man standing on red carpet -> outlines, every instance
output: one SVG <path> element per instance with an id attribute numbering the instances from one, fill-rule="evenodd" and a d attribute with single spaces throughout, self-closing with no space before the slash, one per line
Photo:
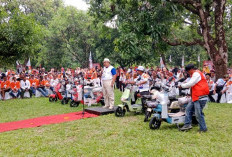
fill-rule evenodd
<path id="1" fill-rule="evenodd" d="M 108 108 L 112 110 L 113 108 L 114 110 L 114 86 L 116 78 L 116 69 L 112 66 L 110 64 L 110 60 L 107 58 L 105 58 L 103 62 L 104 66 L 102 74 L 102 81 L 103 93 L 105 104 L 106 105 L 102 108 Z"/>

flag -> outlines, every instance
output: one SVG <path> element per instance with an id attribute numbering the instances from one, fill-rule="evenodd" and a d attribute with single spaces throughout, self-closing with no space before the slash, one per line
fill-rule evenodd
<path id="1" fill-rule="evenodd" d="M 31 73 L 31 66 L 30 57 L 26 65 L 28 68 L 28 73 Z"/>
<path id="2" fill-rule="evenodd" d="M 160 64 L 161 68 L 164 68 L 165 67 L 164 64 L 162 57 L 160 57 Z"/>
<path id="3" fill-rule="evenodd" d="M 92 56 L 90 51 L 89 60 L 89 68 L 92 69 L 93 65 L 92 60 Z"/>
<path id="4" fill-rule="evenodd" d="M 198 55 L 198 62 L 200 62 L 200 55 Z"/>
<path id="5" fill-rule="evenodd" d="M 172 59 L 170 54 L 169 61 L 170 62 L 172 62 Z"/>
<path id="6" fill-rule="evenodd" d="M 182 56 L 182 67 L 184 67 L 184 56 Z"/>
<path id="7" fill-rule="evenodd" d="M 18 60 L 16 62 L 17 67 L 18 66 L 20 65 L 20 64 Z"/>
<path id="8" fill-rule="evenodd" d="M 30 57 L 26 65 L 26 66 L 30 67 L 31 66 Z"/>

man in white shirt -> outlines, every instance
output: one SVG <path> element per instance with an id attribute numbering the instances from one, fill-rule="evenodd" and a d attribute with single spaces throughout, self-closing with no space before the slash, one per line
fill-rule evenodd
<path id="1" fill-rule="evenodd" d="M 138 77 L 134 80 L 136 81 L 132 81 L 129 83 L 134 84 L 136 84 L 137 85 L 139 90 L 138 91 L 138 92 L 135 92 L 134 98 L 135 96 L 135 101 L 131 103 L 133 104 L 135 103 L 137 99 L 137 94 L 139 93 L 142 97 L 143 95 L 147 95 L 151 94 L 149 92 L 150 87 L 149 84 L 149 80 L 150 76 L 149 75 L 145 73 L 145 68 L 142 66 L 138 66 L 137 71 Z M 141 99 L 142 103 L 142 108 L 144 112 L 145 107 L 145 103 L 146 103 L 144 98 Z"/>
<path id="2" fill-rule="evenodd" d="M 108 108 L 112 110 L 113 108 L 114 110 L 114 86 L 116 78 L 116 69 L 112 66 L 110 64 L 110 60 L 107 58 L 105 58 L 103 62 L 104 64 L 104 66 L 101 79 L 102 81 L 103 93 L 105 104 L 106 105 L 102 108 Z"/>
<path id="3" fill-rule="evenodd" d="M 23 79 L 23 80 L 20 81 L 21 95 L 22 100 L 24 97 L 24 93 L 28 91 L 30 93 L 30 97 L 32 97 L 32 90 L 30 88 L 30 81 L 26 79 L 25 75 Z"/>
<path id="4" fill-rule="evenodd" d="M 218 96 L 217 101 L 215 102 L 220 103 L 221 97 L 225 92 L 226 90 L 225 91 L 223 90 L 227 82 L 230 78 L 228 74 L 226 74 L 223 79 L 221 78 L 219 78 L 215 84 L 213 92 L 213 94 L 216 94 L 217 92 Z"/>
<path id="5" fill-rule="evenodd" d="M 50 81 L 50 85 L 51 87 L 50 88 L 53 92 L 54 90 L 54 89 L 57 85 L 59 82 L 59 78 L 58 80 L 57 75 L 53 75 L 53 77 Z"/>

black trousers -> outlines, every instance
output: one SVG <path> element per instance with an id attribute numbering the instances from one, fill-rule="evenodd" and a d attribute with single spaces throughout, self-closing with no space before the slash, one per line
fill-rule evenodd
<path id="1" fill-rule="evenodd" d="M 118 75 L 116 78 L 116 88 L 119 89 L 120 88 L 119 77 Z"/>
<path id="2" fill-rule="evenodd" d="M 217 103 L 220 103 L 221 98 L 223 94 L 222 94 L 221 90 L 218 94 Z M 227 94 L 225 93 L 224 93 L 225 95 Z"/>
<path id="3" fill-rule="evenodd" d="M 21 87 L 21 98 L 24 98 L 24 94 L 26 91 L 27 90 L 23 90 Z M 31 98 L 32 96 L 32 90 L 30 89 L 28 89 L 30 96 Z"/>
<path id="4" fill-rule="evenodd" d="M 215 100 L 212 96 L 213 94 L 214 96 L 213 91 L 210 91 L 208 96 L 210 100 L 210 102 L 215 102 Z"/>

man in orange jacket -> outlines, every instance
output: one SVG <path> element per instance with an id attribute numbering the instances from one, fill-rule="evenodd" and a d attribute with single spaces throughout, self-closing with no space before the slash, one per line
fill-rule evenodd
<path id="1" fill-rule="evenodd" d="M 191 129 L 193 127 L 191 126 L 192 120 L 192 116 L 195 111 L 195 114 L 200 127 L 199 132 L 205 132 L 208 130 L 207 129 L 204 117 L 203 109 L 208 100 L 209 89 L 207 81 L 203 73 L 196 69 L 193 64 L 190 64 L 185 67 L 185 71 L 191 76 L 191 78 L 187 83 L 181 84 L 180 88 L 191 88 L 191 94 L 192 100 L 188 105 L 186 108 L 185 123 L 185 125 L 179 130 L 184 131 Z"/>

